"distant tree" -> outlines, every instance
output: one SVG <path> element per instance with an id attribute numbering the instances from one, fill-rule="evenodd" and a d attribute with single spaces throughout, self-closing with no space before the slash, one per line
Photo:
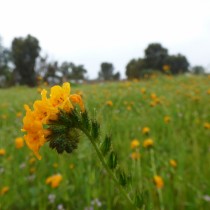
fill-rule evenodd
<path id="1" fill-rule="evenodd" d="M 114 67 L 112 63 L 103 62 L 102 64 L 101 62 L 100 70 L 98 74 L 99 78 L 99 79 L 104 80 L 112 80 L 113 78 L 114 71 Z"/>
<path id="2" fill-rule="evenodd" d="M 145 64 L 147 69 L 160 70 L 160 71 L 162 70 L 162 66 L 164 65 L 166 60 L 168 56 L 168 50 L 166 48 L 162 47 L 162 45 L 158 43 L 151 43 L 153 44 L 149 44 L 147 48 L 145 50 Z"/>
<path id="3" fill-rule="evenodd" d="M 180 54 L 176 54 L 178 55 L 172 55 L 168 56 L 167 60 L 166 58 L 165 64 L 169 65 L 170 66 L 170 70 L 172 74 L 178 74 L 187 72 L 189 67 L 189 63 L 186 57 Z"/>
<path id="4" fill-rule="evenodd" d="M 12 42 L 12 55 L 15 66 L 15 72 L 20 75 L 20 82 L 21 84 L 25 84 L 30 86 L 34 86 L 36 85 L 36 81 L 35 66 L 36 59 L 39 55 L 40 50 L 39 41 L 34 37 L 30 35 L 29 35 L 25 38 L 15 38 Z"/>
<path id="5" fill-rule="evenodd" d="M 128 78 L 129 79 L 138 79 L 144 75 L 145 65 L 145 60 L 140 58 L 138 59 L 133 59 L 127 64 L 126 69 L 126 75 Z"/>
<path id="6" fill-rule="evenodd" d="M 11 52 L 7 49 L 4 47 L 3 46 L 1 40 L 1 36 L 0 38 L 0 84 L 1 82 L 0 87 L 3 87 L 10 84 L 8 83 L 11 83 L 12 75 L 12 70 L 10 66 L 11 62 Z"/>
<path id="7" fill-rule="evenodd" d="M 79 80 L 83 80 L 85 79 L 85 75 L 87 72 L 87 71 L 84 67 L 83 65 L 76 65 L 73 63 L 69 63 L 68 67 L 69 65 L 68 71 L 70 72 L 69 74 L 69 78 L 75 80 L 76 80 L 77 83 L 78 81 Z"/>
<path id="8" fill-rule="evenodd" d="M 192 72 L 197 75 L 202 74 L 206 73 L 205 72 L 205 68 L 202 66 L 195 66 L 193 67 L 192 68 Z"/>
<path id="9" fill-rule="evenodd" d="M 113 75 L 113 80 L 120 80 L 121 74 L 120 76 L 120 72 L 118 72 Z"/>

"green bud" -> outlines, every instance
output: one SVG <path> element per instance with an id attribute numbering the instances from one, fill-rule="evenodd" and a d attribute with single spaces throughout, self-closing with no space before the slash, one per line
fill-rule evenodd
<path id="1" fill-rule="evenodd" d="M 118 168 L 117 175 L 120 185 L 125 186 L 126 186 L 129 180 L 129 179 L 125 172 L 123 171 L 125 170 L 119 169 Z"/>
<path id="2" fill-rule="evenodd" d="M 86 110 L 80 115 L 82 116 L 82 120 L 84 128 L 88 130 L 90 129 L 90 122 L 88 114 Z"/>
<path id="3" fill-rule="evenodd" d="M 92 120 L 92 136 L 96 141 L 98 139 L 100 132 L 100 125 L 96 120 Z"/>
<path id="4" fill-rule="evenodd" d="M 105 139 L 104 139 L 103 143 L 102 143 L 100 148 L 102 153 L 104 156 L 110 151 L 111 147 L 111 136 L 106 135 Z"/>
<path id="5" fill-rule="evenodd" d="M 108 164 L 110 168 L 111 169 L 115 169 L 117 165 L 117 156 L 115 152 L 113 151 L 112 151 L 109 156 L 108 163 Z"/>

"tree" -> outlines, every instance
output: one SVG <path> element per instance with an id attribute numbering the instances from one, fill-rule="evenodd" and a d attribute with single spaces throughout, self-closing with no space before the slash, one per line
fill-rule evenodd
<path id="1" fill-rule="evenodd" d="M 192 72 L 197 75 L 202 74 L 206 73 L 205 72 L 205 68 L 202 66 L 195 66 L 193 67 L 192 68 Z"/>
<path id="2" fill-rule="evenodd" d="M 166 48 L 162 47 L 162 45 L 158 43 L 151 43 L 153 44 L 149 44 L 147 48 L 145 50 L 145 64 L 147 69 L 160 70 L 160 71 L 162 70 L 162 66 L 164 65 L 166 60 L 168 56 L 168 50 Z"/>
<path id="3" fill-rule="evenodd" d="M 12 43 L 12 55 L 15 66 L 15 72 L 20 75 L 20 84 L 25 84 L 30 86 L 34 86 L 36 85 L 36 81 L 35 66 L 36 59 L 39 55 L 40 50 L 39 41 L 34 37 L 30 35 L 29 35 L 25 38 L 15 38 Z"/>
<path id="4" fill-rule="evenodd" d="M 84 67 L 83 65 L 76 65 L 73 63 L 69 63 L 69 67 L 68 71 L 71 73 L 69 75 L 70 79 L 76 80 L 78 83 L 78 80 L 83 80 L 85 79 L 85 75 L 87 72 L 87 71 Z"/>
<path id="5" fill-rule="evenodd" d="M 138 78 L 143 77 L 145 69 L 145 60 L 140 58 L 138 59 L 133 59 L 127 64 L 126 69 L 126 74 L 129 80 L 130 79 L 135 79 L 133 78 L 140 79 Z"/>
<path id="6" fill-rule="evenodd" d="M 111 80 L 113 79 L 114 67 L 112 63 L 104 62 L 102 64 L 101 62 L 100 70 L 98 74 L 99 79 L 104 80 Z"/>
<path id="7" fill-rule="evenodd" d="M 188 71 L 189 63 L 186 57 L 180 54 L 176 54 L 178 55 L 172 55 L 168 56 L 168 57 L 165 62 L 165 64 L 169 65 L 170 66 L 170 70 L 172 74 L 175 74 L 184 73 Z"/>

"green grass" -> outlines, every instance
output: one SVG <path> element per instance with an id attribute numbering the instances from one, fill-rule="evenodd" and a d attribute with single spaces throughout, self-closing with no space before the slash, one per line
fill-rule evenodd
<path id="1" fill-rule="evenodd" d="M 165 209 L 176 210 L 208 210 L 210 203 L 204 199 L 205 194 L 210 196 L 210 129 L 204 129 L 204 122 L 210 122 L 210 95 L 206 93 L 210 86 L 210 79 L 206 77 L 182 77 L 172 78 L 162 77 L 144 81 L 97 84 L 72 87 L 72 93 L 82 91 L 83 97 L 87 110 L 99 120 L 102 126 L 102 134 L 111 133 L 113 140 L 113 146 L 119 157 L 119 162 L 133 177 L 132 188 L 138 188 L 142 185 L 141 191 L 145 190 L 149 192 L 149 209 L 157 210 L 160 208 L 151 168 L 149 153 L 142 145 L 145 138 L 141 131 L 143 127 L 147 126 L 151 129 L 150 136 L 154 141 L 155 162 L 158 174 L 164 179 L 164 186 L 161 190 L 163 195 L 163 201 Z M 5 186 L 9 186 L 9 191 L 0 196 L 0 210 L 7 210 L 39 210 L 56 210 L 61 203 L 66 210 L 81 210 L 91 206 L 91 201 L 98 198 L 102 204 L 101 208 L 95 205 L 94 209 L 118 210 L 129 209 L 128 205 L 100 164 L 91 144 L 86 137 L 82 136 L 77 150 L 72 155 L 67 154 L 59 155 L 46 144 L 40 150 L 42 161 L 29 162 L 35 155 L 25 146 L 20 149 L 15 149 L 15 138 L 23 135 L 20 130 L 22 125 L 22 119 L 15 115 L 20 111 L 24 116 L 23 104 L 31 104 L 41 96 L 36 89 L 31 89 L 24 87 L 13 88 L 0 90 L 0 148 L 5 149 L 7 154 L 0 156 L 0 190 Z M 139 139 L 140 146 L 141 161 L 132 160 L 130 144 L 133 139 Z M 45 183 L 46 178 L 59 172 L 63 178 L 58 188 L 53 189 Z M 151 93 L 155 93 L 160 100 L 160 104 L 151 107 Z M 172 168 L 169 163 L 169 159 L 176 159 L 178 168 Z M 48 197 L 51 194 L 55 195 L 55 201 L 50 203 Z M 168 124 L 164 122 L 164 116 L 169 116 L 171 120 Z M 106 101 L 112 101 L 114 106 L 107 106 Z M 141 88 L 145 88 L 147 93 L 141 94 Z M 141 168 L 141 179 L 138 173 Z"/>

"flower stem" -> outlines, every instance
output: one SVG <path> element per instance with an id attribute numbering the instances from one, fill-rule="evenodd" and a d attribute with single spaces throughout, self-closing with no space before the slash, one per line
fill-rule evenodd
<path id="1" fill-rule="evenodd" d="M 121 193 L 122 193 L 127 201 L 133 206 L 134 206 L 134 202 L 133 202 L 128 194 L 125 190 L 119 183 L 115 175 L 112 170 L 111 170 L 107 164 L 105 159 L 98 146 L 95 142 L 95 139 L 86 131 L 82 129 L 81 129 L 89 139 L 91 142 L 94 148 L 101 163 L 106 171 L 112 179 Z"/>

